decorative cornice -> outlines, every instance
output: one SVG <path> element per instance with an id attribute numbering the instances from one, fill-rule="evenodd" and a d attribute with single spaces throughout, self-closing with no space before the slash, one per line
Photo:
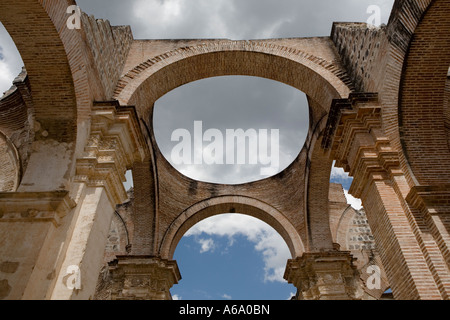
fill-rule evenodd
<path id="1" fill-rule="evenodd" d="M 68 191 L 56 191 L 54 192 L 34 192 L 12 193 L 0 193 L 0 222 L 52 222 L 56 227 L 60 225 L 60 220 L 75 206 L 75 202 L 69 197 Z"/>
<path id="2" fill-rule="evenodd" d="M 141 132 L 138 120 L 134 108 L 130 107 L 121 107 L 116 100 L 109 102 L 96 102 L 92 110 L 91 127 L 91 132 L 82 157 L 77 160 L 77 168 L 75 181 L 79 182 L 83 182 L 90 186 L 99 187 L 105 187 L 112 202 L 117 204 L 122 203 L 127 199 L 126 191 L 123 186 L 126 170 L 131 167 L 135 161 L 143 161 L 147 154 L 146 142 Z"/>
<path id="3" fill-rule="evenodd" d="M 378 95 L 374 93 L 354 93 L 347 99 L 340 99 L 333 102 L 324 135 L 322 147 L 330 152 L 330 156 L 336 161 L 336 167 L 342 167 L 354 180 L 349 192 L 356 197 L 361 197 L 366 179 L 384 179 L 388 176 L 402 174 L 398 152 L 393 149 L 388 138 L 383 132 L 381 118 L 381 107 L 378 101 Z"/>

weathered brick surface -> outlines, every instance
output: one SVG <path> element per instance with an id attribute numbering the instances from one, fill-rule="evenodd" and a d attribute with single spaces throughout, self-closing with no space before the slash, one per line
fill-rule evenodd
<path id="1" fill-rule="evenodd" d="M 76 101 L 71 70 L 68 61 L 69 57 L 57 29 L 65 23 L 64 17 L 61 13 L 66 11 L 68 5 L 66 1 L 47 1 L 42 4 L 38 1 L 30 1 L 1 1 L 0 6 L 0 19 L 13 39 L 20 53 L 28 71 L 32 88 L 36 119 L 45 127 L 50 136 L 60 141 L 70 141 L 75 138 L 76 126 Z"/>
<path id="2" fill-rule="evenodd" d="M 448 143 L 448 136 L 445 127 L 444 100 L 448 68 L 450 64 L 450 21 L 447 16 L 450 11 L 450 1 L 435 1 L 429 8 L 415 31 L 406 56 L 400 89 L 399 104 L 399 130 L 404 152 L 416 180 L 422 185 L 443 184 L 450 182 L 450 151 Z"/>
<path id="3" fill-rule="evenodd" d="M 378 75 L 383 72 L 383 65 L 379 63 L 383 58 L 383 51 L 386 45 L 386 34 L 385 27 L 377 28 L 373 27 L 369 28 L 366 23 L 334 23 L 331 34 L 331 38 L 335 44 L 344 65 L 355 87 L 355 90 L 360 92 L 369 91 L 378 84 L 379 80 Z"/>
<path id="4" fill-rule="evenodd" d="M 85 12 L 82 15 L 82 28 L 86 36 L 86 42 L 91 53 L 90 59 L 98 73 L 98 81 L 101 83 L 104 94 L 104 100 L 111 99 L 118 80 L 121 74 L 123 66 L 133 41 L 133 35 L 129 26 L 111 26 L 108 20 L 95 19 L 93 16 L 88 16 Z"/>

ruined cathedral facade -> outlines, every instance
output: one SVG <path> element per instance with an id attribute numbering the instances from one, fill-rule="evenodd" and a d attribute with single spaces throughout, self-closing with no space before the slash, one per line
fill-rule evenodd
<path id="1" fill-rule="evenodd" d="M 0 299 L 171 299 L 170 289 L 181 279 L 182 272 L 172 258 L 177 245 L 184 233 L 196 223 L 215 214 L 233 212 L 251 215 L 269 224 L 281 235 L 289 247 L 292 257 L 286 263 L 284 278 L 298 289 L 295 299 L 380 299 L 387 288 L 391 288 L 394 299 L 450 299 L 450 0 L 396 0 L 388 24 L 377 28 L 361 23 L 333 23 L 330 36 L 246 41 L 214 40 L 135 40 L 129 26 L 112 26 L 107 22 L 80 12 L 79 28 L 68 28 L 68 7 L 77 5 L 74 0 L 0 0 L 0 19 L 17 46 L 26 67 L 0 101 Z M 181 85 L 204 78 L 225 75 L 243 75 L 267 78 L 293 86 L 308 95 L 310 126 L 306 143 L 293 163 L 277 175 L 259 181 L 237 185 L 218 185 L 193 180 L 176 171 L 162 155 L 156 144 L 152 124 L 153 105 L 158 98 Z M 362 200 L 364 210 L 357 211 L 347 205 L 341 185 L 330 184 L 330 172 L 334 161 L 354 178 L 349 193 Z M 126 170 L 132 170 L 134 187 L 128 194 L 123 185 Z"/>

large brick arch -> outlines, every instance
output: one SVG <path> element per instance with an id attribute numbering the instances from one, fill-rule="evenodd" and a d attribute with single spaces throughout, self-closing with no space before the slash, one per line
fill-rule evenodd
<path id="1" fill-rule="evenodd" d="M 101 84 L 96 66 L 92 62 L 92 49 L 86 38 L 91 32 L 86 26 L 90 21 L 84 13 L 81 18 L 81 29 L 71 29 L 67 27 L 67 22 L 73 12 L 68 11 L 69 6 L 77 5 L 74 0 L 31 0 L 19 1 L 6 0 L 0 2 L 0 20 L 12 38 L 25 64 L 27 85 L 27 108 L 32 110 L 29 125 L 33 134 L 27 143 L 33 143 L 32 151 L 20 161 L 27 163 L 18 191 L 23 192 L 41 190 L 70 190 L 70 178 L 75 172 L 76 157 L 83 151 L 89 132 L 89 126 L 93 101 L 110 98 Z M 51 171 L 51 177 L 47 176 Z"/>
<path id="2" fill-rule="evenodd" d="M 181 214 L 172 224 L 167 230 L 163 238 L 160 249 L 161 257 L 165 259 L 172 259 L 177 245 L 180 240 L 185 233 L 198 222 L 212 216 L 224 213 L 233 212 L 245 214 L 255 217 L 267 223 L 275 229 L 284 239 L 290 250 L 292 257 L 301 256 L 305 249 L 299 235 L 295 229 L 281 212 L 267 204 L 256 199 L 242 196 L 223 196 L 205 200 L 190 207 Z"/>
<path id="3" fill-rule="evenodd" d="M 448 133 L 445 124 L 445 91 L 448 71 L 450 64 L 450 20 L 445 16 L 450 10 L 450 1 L 434 0 L 424 13 L 411 39 L 404 63 L 399 95 L 399 123 L 400 137 L 405 155 L 417 183 L 422 185 L 443 184 L 450 182 L 450 151 L 448 141 Z"/>
<path id="4" fill-rule="evenodd" d="M 310 162 L 307 168 L 306 187 L 306 206 L 305 210 L 308 229 L 308 248 L 312 251 L 319 251 L 324 249 L 333 250 L 333 243 L 329 220 L 329 208 L 328 197 L 330 185 L 330 175 L 333 161 L 329 158 L 327 153 L 322 149 L 321 144 L 322 138 L 321 131 L 316 131 L 311 140 L 311 147 L 309 155 Z"/>
<path id="5" fill-rule="evenodd" d="M 261 77 L 281 82 L 294 87 L 304 92 L 322 106 L 328 109 L 333 98 L 348 96 L 350 84 L 345 72 L 337 63 L 333 63 L 321 58 L 296 49 L 277 45 L 271 45 L 256 41 L 232 41 L 224 40 L 176 49 L 150 59 L 141 63 L 127 72 L 119 81 L 114 97 L 123 105 L 135 105 L 139 114 L 147 121 L 151 109 L 156 100 L 173 89 L 193 81 L 211 77 L 229 75 L 243 75 Z"/>
<path id="6" fill-rule="evenodd" d="M 137 239 L 148 239 L 152 230 L 158 230 L 147 245 L 140 244 L 134 253 L 167 256 L 173 253 L 172 241 L 168 242 L 166 232 L 172 232 L 180 237 L 184 232 L 177 233 L 173 224 L 180 219 L 188 209 L 198 203 L 208 203 L 208 199 L 224 196 L 248 197 L 277 209 L 284 216 L 298 236 L 294 243 L 286 237 L 286 227 L 281 228 L 275 219 L 266 219 L 285 239 L 294 255 L 304 251 L 293 248 L 305 244 L 305 251 L 318 249 L 332 249 L 332 241 L 329 227 L 327 205 L 328 200 L 329 174 L 332 163 L 322 154 L 310 152 L 321 147 L 317 140 L 325 124 L 327 114 L 333 99 L 347 97 L 351 90 L 346 74 L 340 65 L 338 56 L 328 54 L 327 59 L 304 52 L 297 48 L 283 46 L 261 41 L 242 41 L 216 40 L 203 43 L 199 40 L 200 44 L 174 49 L 139 63 L 134 67 L 128 66 L 115 91 L 115 98 L 123 105 L 134 105 L 141 120 L 147 124 L 149 137 L 154 150 L 153 169 L 148 171 L 154 174 L 151 178 L 154 182 L 155 201 L 151 205 L 152 214 L 141 215 L 140 222 L 135 231 Z M 242 75 L 262 77 L 281 82 L 303 91 L 308 96 L 310 111 L 310 133 L 304 148 L 293 163 L 281 173 L 270 178 L 240 185 L 219 185 L 197 181 L 184 176 L 172 167 L 160 152 L 154 137 L 151 124 L 152 112 L 155 101 L 168 92 L 182 85 L 196 80 L 223 75 Z M 315 171 L 327 166 L 325 173 L 308 176 L 309 167 L 312 162 Z M 147 185 L 137 176 L 135 182 L 135 193 L 140 194 L 140 185 Z M 314 227 L 309 231 L 304 211 L 311 215 Z M 308 188 L 308 184 L 324 186 L 310 197 L 306 195 L 318 189 Z M 316 244 L 308 243 L 307 237 L 323 239 Z M 146 54 L 138 50 L 140 57 Z M 316 206 L 322 200 L 323 206 Z M 244 208 L 243 213 L 252 209 Z M 134 57 L 129 56 L 129 60 L 134 61 Z M 141 203 L 137 195 L 136 202 Z M 311 201 L 307 206 L 305 201 Z"/>
<path id="7" fill-rule="evenodd" d="M 73 142 L 76 137 L 76 102 L 75 91 L 69 59 L 64 43 L 70 41 L 70 33 L 66 29 L 67 7 L 75 1 L 41 1 L 33 0 L 17 1 L 5 0 L 0 3 L 0 20 L 12 38 L 18 49 L 24 62 L 29 76 L 35 110 L 35 118 L 48 133 L 48 137 L 61 142 Z"/>

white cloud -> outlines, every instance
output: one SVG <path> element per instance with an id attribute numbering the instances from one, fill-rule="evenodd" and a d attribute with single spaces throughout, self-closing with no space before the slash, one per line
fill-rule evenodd
<path id="1" fill-rule="evenodd" d="M 180 296 L 176 294 L 172 296 L 172 299 L 175 300 L 182 300 L 181 296 Z"/>
<path id="2" fill-rule="evenodd" d="M 2 57 L 0 60 L 0 98 L 3 94 L 3 92 L 7 91 L 12 85 L 14 78 L 20 73 L 23 66 L 23 62 L 19 53 L 14 43 L 9 34 L 0 22 L 0 52 Z"/>
<path id="3" fill-rule="evenodd" d="M 198 236 L 202 234 L 206 234 L 212 236 L 229 237 L 228 247 L 233 245 L 235 236 L 240 235 L 244 235 L 247 239 L 255 244 L 254 249 L 262 253 L 264 265 L 265 281 L 274 281 L 285 282 L 283 276 L 286 265 L 286 261 L 290 258 L 290 252 L 284 240 L 274 229 L 264 222 L 253 217 L 240 214 L 223 214 L 203 220 L 190 229 L 184 236 Z M 198 240 L 201 245 L 201 250 L 208 250 L 211 243 L 203 239 Z"/>
<path id="4" fill-rule="evenodd" d="M 330 176 L 330 181 L 343 184 L 348 184 L 347 189 L 350 185 L 352 181 L 354 179 L 347 174 L 342 168 L 335 167 L 335 162 L 333 162 L 333 165 Z M 358 210 L 362 208 L 362 201 L 359 199 L 352 196 L 344 187 L 344 193 L 347 200 L 348 205 L 349 204 L 354 208 Z"/>
<path id="5" fill-rule="evenodd" d="M 2 60 L 0 60 L 0 97 L 2 96 L 4 92 L 8 90 L 12 85 L 12 81 L 13 81 L 15 76 L 14 75 L 11 71 L 7 63 L 6 63 Z"/>
<path id="6" fill-rule="evenodd" d="M 222 17 L 231 7 L 228 5 L 226 0 L 213 1 L 207 0 L 197 0 L 194 6 L 189 0 L 168 0 L 164 1 L 158 0 L 137 0 L 132 3 L 132 13 L 136 27 L 134 29 L 139 37 L 141 34 L 145 38 L 208 38 L 212 33 L 218 38 L 222 38 L 229 33 L 226 27 L 227 23 Z"/>
<path id="7" fill-rule="evenodd" d="M 133 3 L 133 13 L 137 19 L 144 19 L 153 24 L 165 23 L 169 23 L 173 19 L 177 18 L 181 12 L 181 8 L 184 4 L 184 0 L 168 0 L 164 1 L 152 0 L 138 0 Z"/>
<path id="8" fill-rule="evenodd" d="M 331 179 L 342 180 L 347 180 L 347 179 L 351 180 L 353 178 L 349 177 L 349 176 L 347 172 L 345 172 L 343 168 L 335 167 L 335 162 L 334 160 L 330 176 Z"/>
<path id="9" fill-rule="evenodd" d="M 351 205 L 354 208 L 358 210 L 362 208 L 362 201 L 359 199 L 354 197 L 350 194 L 347 192 L 349 191 L 344 189 L 344 193 L 347 200 L 347 203 Z"/>
<path id="10" fill-rule="evenodd" d="M 198 239 L 197 241 L 201 246 L 200 253 L 204 253 L 209 251 L 213 252 L 214 251 L 215 245 L 214 240 L 210 238 L 211 239 Z"/>
<path id="11" fill-rule="evenodd" d="M 233 299 L 232 298 L 231 296 L 227 294 L 223 294 L 222 297 L 223 298 L 229 300 Z"/>

